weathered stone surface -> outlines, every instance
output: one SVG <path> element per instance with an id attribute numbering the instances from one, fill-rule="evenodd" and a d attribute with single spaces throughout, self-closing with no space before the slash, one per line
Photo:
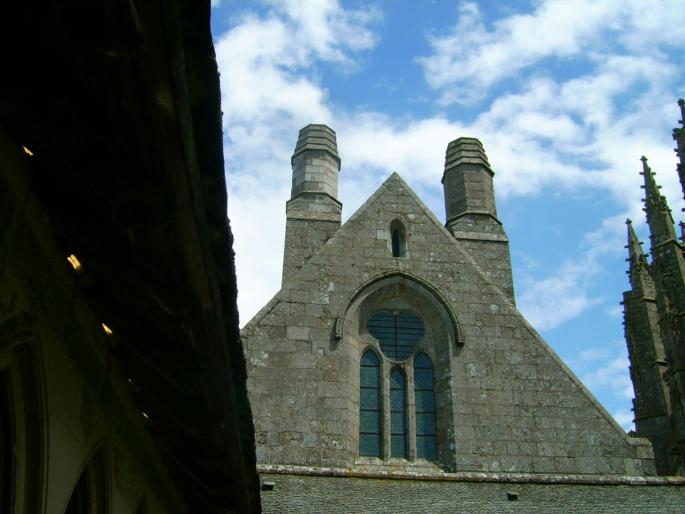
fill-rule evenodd
<path id="1" fill-rule="evenodd" d="M 313 248 L 292 261 L 280 292 L 242 331 L 248 363 L 248 378 L 261 465 L 294 465 L 347 470 L 361 475 L 387 470 L 410 472 L 532 473 L 645 476 L 655 473 L 651 447 L 644 439 L 629 438 L 519 313 L 511 298 L 509 258 L 505 232 L 493 230 L 494 210 L 484 218 L 460 216 L 447 231 L 397 174 L 393 174 L 343 226 L 322 237 L 317 224 L 299 227 L 298 241 L 303 242 L 312 234 Z M 382 445 L 381 457 L 360 457 L 360 358 L 370 348 L 380 357 Z M 366 325 L 371 315 L 382 310 L 411 313 L 421 319 L 425 331 L 406 360 L 387 358 Z M 414 357 L 420 352 L 427 354 L 433 364 L 437 434 L 437 458 L 432 462 L 418 458 Z M 406 382 L 406 459 L 391 457 L 390 374 L 399 368 Z M 405 253 L 395 257 L 391 238 L 399 223 L 403 230 Z M 286 248 L 293 244 L 296 225 L 289 220 L 291 228 L 286 237 Z M 453 174 L 462 164 L 448 168 Z"/>
<path id="2" fill-rule="evenodd" d="M 478 473 L 437 474 L 424 471 L 415 473 L 395 472 L 359 474 L 330 469 L 283 467 L 260 467 L 261 483 L 271 483 L 274 489 L 262 492 L 262 508 L 265 513 L 295 512 L 302 513 L 377 512 L 404 512 L 421 514 L 446 513 L 604 513 L 633 512 L 661 514 L 681 512 L 685 497 L 685 483 L 682 479 L 666 478 L 637 479 L 619 476 L 596 478 L 579 475 L 539 475 Z"/>

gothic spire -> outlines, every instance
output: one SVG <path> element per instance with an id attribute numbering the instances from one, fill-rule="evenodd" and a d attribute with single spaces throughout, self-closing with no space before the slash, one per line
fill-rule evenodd
<path id="1" fill-rule="evenodd" d="M 642 296 L 654 296 L 654 285 L 650 275 L 646 256 L 642 248 L 641 242 L 639 241 L 632 225 L 632 220 L 626 219 L 627 228 L 628 242 L 626 246 L 629 256 L 627 260 L 629 263 L 629 275 L 631 287 L 635 292 Z"/>
<path id="2" fill-rule="evenodd" d="M 641 156 L 643 170 L 640 174 L 644 176 L 644 181 L 645 197 L 644 201 L 645 205 L 644 209 L 650 230 L 650 236 L 652 244 L 652 252 L 656 246 L 666 241 L 676 239 L 674 224 L 670 209 L 665 198 L 659 191 L 660 187 L 656 183 L 653 173 L 648 165 L 646 156 Z"/>
<path id="3" fill-rule="evenodd" d="M 678 127 L 673 129 L 673 138 L 676 143 L 676 147 L 675 151 L 678 157 L 679 161 L 677 166 L 677 170 L 684 199 L 685 197 L 685 100 L 681 98 L 677 101 L 681 112 L 681 118 L 678 123 L 683 127 Z"/>

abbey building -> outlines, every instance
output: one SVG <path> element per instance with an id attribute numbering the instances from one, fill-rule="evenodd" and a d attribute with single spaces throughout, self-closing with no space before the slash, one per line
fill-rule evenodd
<path id="1" fill-rule="evenodd" d="M 346 223 L 341 225 L 342 206 L 337 193 L 341 164 L 335 132 L 322 124 L 302 128 L 292 158 L 292 194 L 286 205 L 286 228 L 282 288 L 242 330 L 262 487 L 262 506 L 266 512 L 505 512 L 508 500 L 526 501 L 526 512 L 569 512 L 556 498 L 563 491 L 585 512 L 610 500 L 626 509 L 646 507 L 658 497 L 662 507 L 683 505 L 685 482 L 657 478 L 652 446 L 646 439 L 628 436 L 516 309 L 507 236 L 496 211 L 492 171 L 481 141 L 462 137 L 448 144 L 443 177 L 447 220 L 439 221 L 397 173 L 392 173 Z"/>

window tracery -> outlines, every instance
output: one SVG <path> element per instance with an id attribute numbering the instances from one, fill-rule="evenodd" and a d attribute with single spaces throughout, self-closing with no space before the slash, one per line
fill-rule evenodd
<path id="1" fill-rule="evenodd" d="M 360 381 L 350 384 L 359 400 L 357 435 L 359 465 L 377 465 L 381 462 L 363 460 L 367 457 L 383 459 L 406 459 L 408 464 L 416 460 L 432 461 L 440 467 L 448 470 L 455 469 L 456 462 L 449 446 L 455 430 L 453 412 L 454 396 L 451 379 L 453 372 L 450 362 L 461 353 L 462 346 L 454 313 L 439 291 L 419 277 L 400 271 L 373 278 L 357 290 L 342 309 L 336 324 L 336 340 L 343 342 L 360 369 Z M 369 415 L 369 393 L 364 391 L 369 385 L 362 376 L 368 358 L 378 363 L 378 381 L 374 383 L 374 416 Z M 378 421 L 373 430 L 369 430 L 369 417 Z M 404 383 L 404 397 L 398 401 L 402 394 L 402 379 Z M 373 449 L 368 448 L 373 436 Z M 401 411 L 402 403 L 404 407 L 403 417 Z M 404 417 L 404 430 L 401 422 Z"/>
<path id="2" fill-rule="evenodd" d="M 428 355 L 417 346 L 426 332 L 422 319 L 410 312 L 395 310 L 381 310 L 371 315 L 366 323 L 369 334 L 377 340 L 381 355 L 368 348 L 363 354 L 360 363 L 360 405 L 359 448 L 360 455 L 379 457 L 408 458 L 410 453 L 420 459 L 435 460 L 437 456 L 437 435 L 433 364 Z M 385 430 L 386 443 L 390 449 L 383 451 L 384 430 L 382 424 L 384 410 L 390 425 Z M 413 410 L 408 412 L 408 387 L 413 390 Z M 408 439 L 408 426 L 410 418 L 414 429 L 412 434 L 413 442 Z M 383 362 L 387 363 L 389 372 L 383 379 Z M 383 389 L 387 397 L 383 401 Z"/>

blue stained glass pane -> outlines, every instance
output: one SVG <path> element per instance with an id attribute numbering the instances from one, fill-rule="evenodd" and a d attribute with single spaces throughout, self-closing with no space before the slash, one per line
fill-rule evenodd
<path id="1" fill-rule="evenodd" d="M 412 353 L 415 345 L 423 336 L 425 332 L 421 319 L 414 315 L 407 313 L 401 313 L 396 315 L 388 312 L 378 312 L 369 319 L 367 327 L 372 336 L 379 340 L 381 348 L 384 354 L 393 359 L 405 359 Z"/>
<path id="2" fill-rule="evenodd" d="M 359 421 L 360 443 L 360 455 L 371 456 L 380 456 L 381 450 L 381 428 L 380 405 L 380 373 L 378 356 L 373 351 L 366 351 L 362 357 L 360 365 L 360 416 Z"/>
<path id="3" fill-rule="evenodd" d="M 360 455 L 365 456 L 371 456 L 380 457 L 381 453 L 380 436 L 373 434 L 360 434 Z"/>
<path id="4" fill-rule="evenodd" d="M 436 445 L 436 440 L 435 436 L 417 436 L 417 457 L 429 460 L 435 460 L 437 456 Z"/>
<path id="5" fill-rule="evenodd" d="M 417 435 L 432 435 L 436 434 L 435 415 L 433 412 L 427 413 L 416 413 L 416 431 Z"/>
<path id="6" fill-rule="evenodd" d="M 378 411 L 360 411 L 360 433 L 380 433 L 380 417 Z"/>
<path id="7" fill-rule="evenodd" d="M 391 375 L 390 380 L 390 384 L 391 388 L 400 389 L 404 390 L 404 383 L 405 383 L 403 374 L 399 370 L 394 370 Z"/>
<path id="8" fill-rule="evenodd" d="M 403 390 L 390 390 L 390 405 L 392 411 L 404 411 L 405 407 L 405 396 Z"/>
<path id="9" fill-rule="evenodd" d="M 379 364 L 379 360 L 377 355 L 372 351 L 366 351 L 362 357 L 361 361 L 361 365 L 364 366 L 378 366 Z"/>
<path id="10" fill-rule="evenodd" d="M 379 368 L 377 367 L 361 366 L 360 371 L 360 387 L 378 387 L 379 383 Z"/>
<path id="11" fill-rule="evenodd" d="M 435 406 L 434 395 L 432 390 L 418 390 L 415 392 L 416 412 L 435 412 Z"/>
<path id="12" fill-rule="evenodd" d="M 434 381 L 433 367 L 430 359 L 426 354 L 422 353 L 415 358 L 414 365 L 415 397 L 416 411 L 416 431 L 417 457 L 432 460 L 436 459 L 436 427 Z"/>
<path id="13" fill-rule="evenodd" d="M 404 435 L 392 435 L 391 438 L 391 456 L 398 458 L 406 458 L 406 441 Z"/>
<path id="14" fill-rule="evenodd" d="M 414 373 L 415 383 L 415 387 L 418 389 L 429 390 L 427 389 L 433 390 L 433 374 L 432 370 L 422 369 L 415 369 L 415 375 Z"/>
<path id="15" fill-rule="evenodd" d="M 405 419 L 404 412 L 392 412 L 391 415 L 391 430 L 392 434 L 405 434 Z"/>
<path id="16" fill-rule="evenodd" d="M 433 367 L 429 357 L 426 354 L 422 353 L 416 357 L 415 362 L 415 368 L 422 368 L 433 369 Z"/>
<path id="17" fill-rule="evenodd" d="M 371 389 L 365 388 L 360 390 L 360 408 L 364 410 L 380 410 L 378 389 Z"/>

